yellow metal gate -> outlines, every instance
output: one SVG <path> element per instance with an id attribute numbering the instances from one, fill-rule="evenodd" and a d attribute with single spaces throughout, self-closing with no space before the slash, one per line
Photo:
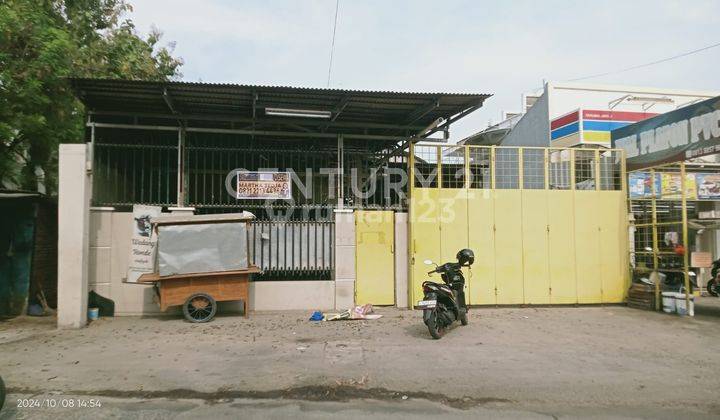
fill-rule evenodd
<path id="1" fill-rule="evenodd" d="M 356 239 L 356 266 L 355 301 L 360 304 L 370 303 L 374 305 L 395 305 L 394 251 L 394 213 L 390 211 L 355 211 Z"/>
<path id="2" fill-rule="evenodd" d="M 624 167 L 624 156 L 620 150 L 596 149 L 522 148 L 487 146 L 438 146 L 414 145 L 411 150 L 410 244 L 411 276 L 410 298 L 414 303 L 422 296 L 421 284 L 427 277 L 428 267 L 422 263 L 427 258 L 439 263 L 453 260 L 457 250 L 467 247 L 475 251 L 476 259 L 471 274 L 467 273 L 469 303 L 474 305 L 497 304 L 557 304 L 622 302 L 629 285 L 627 219 Z"/>

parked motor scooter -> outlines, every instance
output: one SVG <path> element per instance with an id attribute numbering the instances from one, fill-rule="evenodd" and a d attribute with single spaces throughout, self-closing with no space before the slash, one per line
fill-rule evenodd
<path id="1" fill-rule="evenodd" d="M 685 285 L 683 269 L 683 263 L 672 258 L 668 258 L 662 255 L 658 255 L 659 266 L 657 270 L 661 287 L 663 291 L 670 291 L 684 293 L 685 291 Z M 691 270 L 688 272 L 690 284 L 690 294 L 693 290 L 698 288 L 697 277 L 696 273 Z M 652 253 L 652 248 L 646 246 L 645 250 Z M 653 283 L 648 279 L 640 279 L 647 283 Z"/>
<path id="2" fill-rule="evenodd" d="M 457 262 L 448 262 L 437 267 L 427 274 L 440 273 L 443 283 L 438 283 L 426 280 L 422 285 L 425 298 L 417 304 L 418 309 L 423 310 L 423 319 L 433 339 L 440 339 L 451 324 L 457 320 L 463 325 L 468 325 L 467 310 L 464 291 L 465 281 L 461 268 L 465 266 L 470 267 L 474 261 L 474 252 L 469 249 L 463 249 L 456 254 Z M 425 264 L 430 265 L 435 264 L 430 260 L 425 260 Z"/>
<path id="3" fill-rule="evenodd" d="M 686 292 L 685 291 L 685 286 L 684 275 L 682 271 L 675 271 L 671 272 L 666 272 L 662 283 L 663 285 L 663 290 L 674 291 L 682 293 Z M 688 272 L 689 277 L 690 291 L 691 293 L 698 288 L 697 277 L 696 273 L 693 270 Z M 677 270 L 681 270 L 682 268 L 678 266 Z M 660 273 L 662 274 L 662 269 L 660 269 Z"/>
<path id="4" fill-rule="evenodd" d="M 716 259 L 712 264 L 711 273 L 711 278 L 706 285 L 706 289 L 709 294 L 716 297 L 720 296 L 720 280 L 718 277 L 720 270 L 720 259 Z"/>

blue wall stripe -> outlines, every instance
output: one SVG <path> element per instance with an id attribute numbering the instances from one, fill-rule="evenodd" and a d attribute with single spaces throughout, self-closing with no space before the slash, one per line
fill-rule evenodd
<path id="1" fill-rule="evenodd" d="M 604 121 L 600 121 L 585 120 L 583 123 L 583 130 L 594 131 L 611 131 L 615 129 L 623 127 L 632 123 L 628 122 Z"/>
<path id="2" fill-rule="evenodd" d="M 563 137 L 568 135 L 579 131 L 579 126 L 578 122 L 576 122 L 556 129 L 551 132 L 551 139 L 553 140 L 557 138 Z"/>

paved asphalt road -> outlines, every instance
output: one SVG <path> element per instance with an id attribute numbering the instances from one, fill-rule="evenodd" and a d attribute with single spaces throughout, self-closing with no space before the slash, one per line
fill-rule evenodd
<path id="1" fill-rule="evenodd" d="M 225 315 L 206 325 L 192 325 L 177 317 L 102 319 L 79 331 L 56 331 L 51 320 L 23 318 L 0 322 L 0 372 L 11 392 L 0 418 L 178 418 L 205 415 L 221 418 L 338 418 L 410 418 L 462 417 L 536 418 L 541 417 L 720 418 L 720 405 L 717 401 L 720 336 L 720 300 L 703 298 L 693 319 L 614 306 L 535 308 L 487 308 L 471 310 L 470 326 L 453 328 L 442 340 L 431 340 L 418 312 L 380 308 L 383 318 L 373 321 L 310 323 L 306 312 L 257 313 L 248 319 Z"/>
<path id="2" fill-rule="evenodd" d="M 297 419 L 302 418 L 325 419 L 473 419 L 482 418 L 505 419 L 569 419 L 574 418 L 663 419 L 673 420 L 682 418 L 705 419 L 717 419 L 718 415 L 693 409 L 689 411 L 678 407 L 672 408 L 624 407 L 617 408 L 575 407 L 519 406 L 515 404 L 494 403 L 462 409 L 420 399 L 409 399 L 399 401 L 357 400 L 342 402 L 327 402 L 273 399 L 264 400 L 232 399 L 208 401 L 193 399 L 160 399 L 98 398 L 55 394 L 42 396 L 14 394 L 7 397 L 9 407 L 0 413 L 0 420 L 21 419 L 54 419 L 61 418 L 84 419 L 185 419 L 205 418 L 222 419 Z M 55 408 L 16 408 L 17 404 L 36 398 L 44 399 L 46 405 L 54 400 Z M 59 407 L 73 404 L 91 404 L 94 399 L 101 407 Z"/>

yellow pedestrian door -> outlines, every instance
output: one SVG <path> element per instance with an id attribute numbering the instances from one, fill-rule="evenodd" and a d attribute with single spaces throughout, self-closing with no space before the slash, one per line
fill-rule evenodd
<path id="1" fill-rule="evenodd" d="M 394 213 L 390 211 L 355 211 L 356 241 L 356 270 L 357 276 L 355 286 L 355 300 L 357 304 L 370 303 L 374 305 L 395 305 L 394 250 Z"/>

